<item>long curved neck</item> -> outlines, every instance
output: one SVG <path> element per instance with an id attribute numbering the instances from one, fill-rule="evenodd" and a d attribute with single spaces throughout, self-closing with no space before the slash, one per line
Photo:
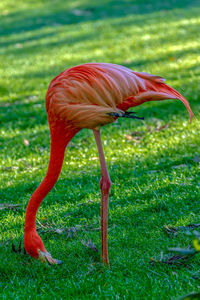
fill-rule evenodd
<path id="1" fill-rule="evenodd" d="M 49 164 L 47 172 L 45 177 L 39 186 L 35 191 L 30 199 L 26 210 L 25 225 L 25 232 L 30 231 L 36 229 L 35 222 L 37 211 L 40 205 L 44 198 L 53 187 L 55 184 L 60 174 L 62 167 L 66 147 L 69 142 L 73 137 L 79 130 L 75 129 L 69 129 L 64 132 L 63 128 L 57 128 L 51 131 L 51 150 Z"/>

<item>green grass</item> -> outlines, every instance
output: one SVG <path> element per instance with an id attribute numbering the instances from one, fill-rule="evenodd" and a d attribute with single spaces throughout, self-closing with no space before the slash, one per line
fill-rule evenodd
<path id="1" fill-rule="evenodd" d="M 109 210 L 109 252 L 111 269 L 104 268 L 99 262 L 101 245 L 100 232 L 100 192 L 99 188 L 100 170 L 96 147 L 92 132 L 88 130 L 82 130 L 74 139 L 67 151 L 62 173 L 56 185 L 43 202 L 36 218 L 42 224 L 49 223 L 52 229 L 76 227 L 76 234 L 46 232 L 41 234 L 47 249 L 57 258 L 63 261 L 63 265 L 51 266 L 42 265 L 28 256 L 17 254 L 11 251 L 12 243 L 18 244 L 23 235 L 25 211 L 29 198 L 44 176 L 48 165 L 50 138 L 45 109 L 45 94 L 50 80 L 63 70 L 74 65 L 89 62 L 110 62 L 124 65 L 137 71 L 143 71 L 160 75 L 168 79 L 167 83 L 177 89 L 188 99 L 198 120 L 200 105 L 200 42 L 199 38 L 200 12 L 199 1 L 192 0 L 116 1 L 107 0 L 97 1 L 88 0 L 66 1 L 1 0 L 0 5 L 0 129 L 1 133 L 0 138 L 0 198 L 2 203 L 20 204 L 19 208 L 14 210 L 1 209 L 0 257 L 0 268 L 1 274 L 0 291 L 1 299 L 174 299 L 183 294 L 198 290 L 200 278 L 194 279 L 199 270 L 199 260 L 198 256 L 186 267 L 181 267 L 162 265 L 150 265 L 150 257 L 156 258 L 169 247 L 179 246 L 185 248 L 188 244 L 184 234 L 180 233 L 176 236 L 168 236 L 164 230 L 164 225 L 181 226 L 193 223 L 199 223 L 199 202 L 200 186 L 199 163 L 193 160 L 196 156 L 200 156 L 199 122 L 195 120 L 190 126 L 187 111 L 179 101 L 165 101 L 145 104 L 135 109 L 139 115 L 144 117 L 146 121 L 123 120 L 102 128 L 105 153 L 112 181 Z M 98 253 L 86 248 L 81 242 L 90 240 L 99 249 Z M 28 146 L 24 145 L 24 140 L 30 141 Z M 167 124 L 166 129 L 160 127 Z"/>

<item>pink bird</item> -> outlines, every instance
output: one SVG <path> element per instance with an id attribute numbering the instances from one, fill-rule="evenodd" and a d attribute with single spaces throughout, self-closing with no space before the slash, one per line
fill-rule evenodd
<path id="1" fill-rule="evenodd" d="M 42 201 L 54 186 L 60 174 L 63 162 L 66 147 L 69 142 L 82 128 L 92 129 L 94 134 L 99 154 L 101 173 L 100 187 L 101 191 L 101 221 L 102 259 L 105 264 L 109 265 L 107 238 L 107 223 L 109 194 L 111 182 L 106 163 L 102 146 L 100 131 L 101 126 L 114 122 L 119 117 L 138 118 L 130 112 L 126 112 L 129 108 L 140 105 L 145 102 L 169 99 L 178 99 L 182 101 L 189 112 L 190 120 L 194 117 L 188 102 L 182 95 L 172 88 L 164 83 L 164 79 L 162 77 L 140 72 L 135 72 L 125 67 L 118 65 L 106 63 L 88 63 L 67 69 L 52 80 L 49 86 L 46 97 L 46 107 L 51 137 L 51 151 L 48 169 L 45 177 L 30 199 L 26 210 L 24 243 L 26 251 L 33 257 L 42 261 L 47 261 L 51 264 L 56 264 L 61 262 L 53 258 L 47 251 L 41 239 L 37 232 L 35 223 L 37 211 Z"/>

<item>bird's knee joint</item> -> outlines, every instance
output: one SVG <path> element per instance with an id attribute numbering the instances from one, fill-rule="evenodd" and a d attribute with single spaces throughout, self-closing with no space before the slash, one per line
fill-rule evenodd
<path id="1" fill-rule="evenodd" d="M 109 193 L 111 186 L 112 183 L 111 182 L 110 178 L 107 178 L 101 177 L 100 184 L 101 191 L 105 193 Z"/>

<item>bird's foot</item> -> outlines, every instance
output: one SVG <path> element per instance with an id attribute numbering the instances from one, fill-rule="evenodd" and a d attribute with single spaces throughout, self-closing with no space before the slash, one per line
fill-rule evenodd
<path id="1" fill-rule="evenodd" d="M 62 264 L 62 262 L 63 261 L 59 260 L 52 258 L 51 254 L 47 252 L 44 252 L 40 250 L 38 250 L 39 256 L 39 258 L 38 258 L 42 263 L 44 262 L 50 264 Z"/>
<path id="2" fill-rule="evenodd" d="M 104 256 L 102 256 L 102 261 L 104 266 L 110 268 L 109 260 L 108 255 L 108 254 Z"/>

